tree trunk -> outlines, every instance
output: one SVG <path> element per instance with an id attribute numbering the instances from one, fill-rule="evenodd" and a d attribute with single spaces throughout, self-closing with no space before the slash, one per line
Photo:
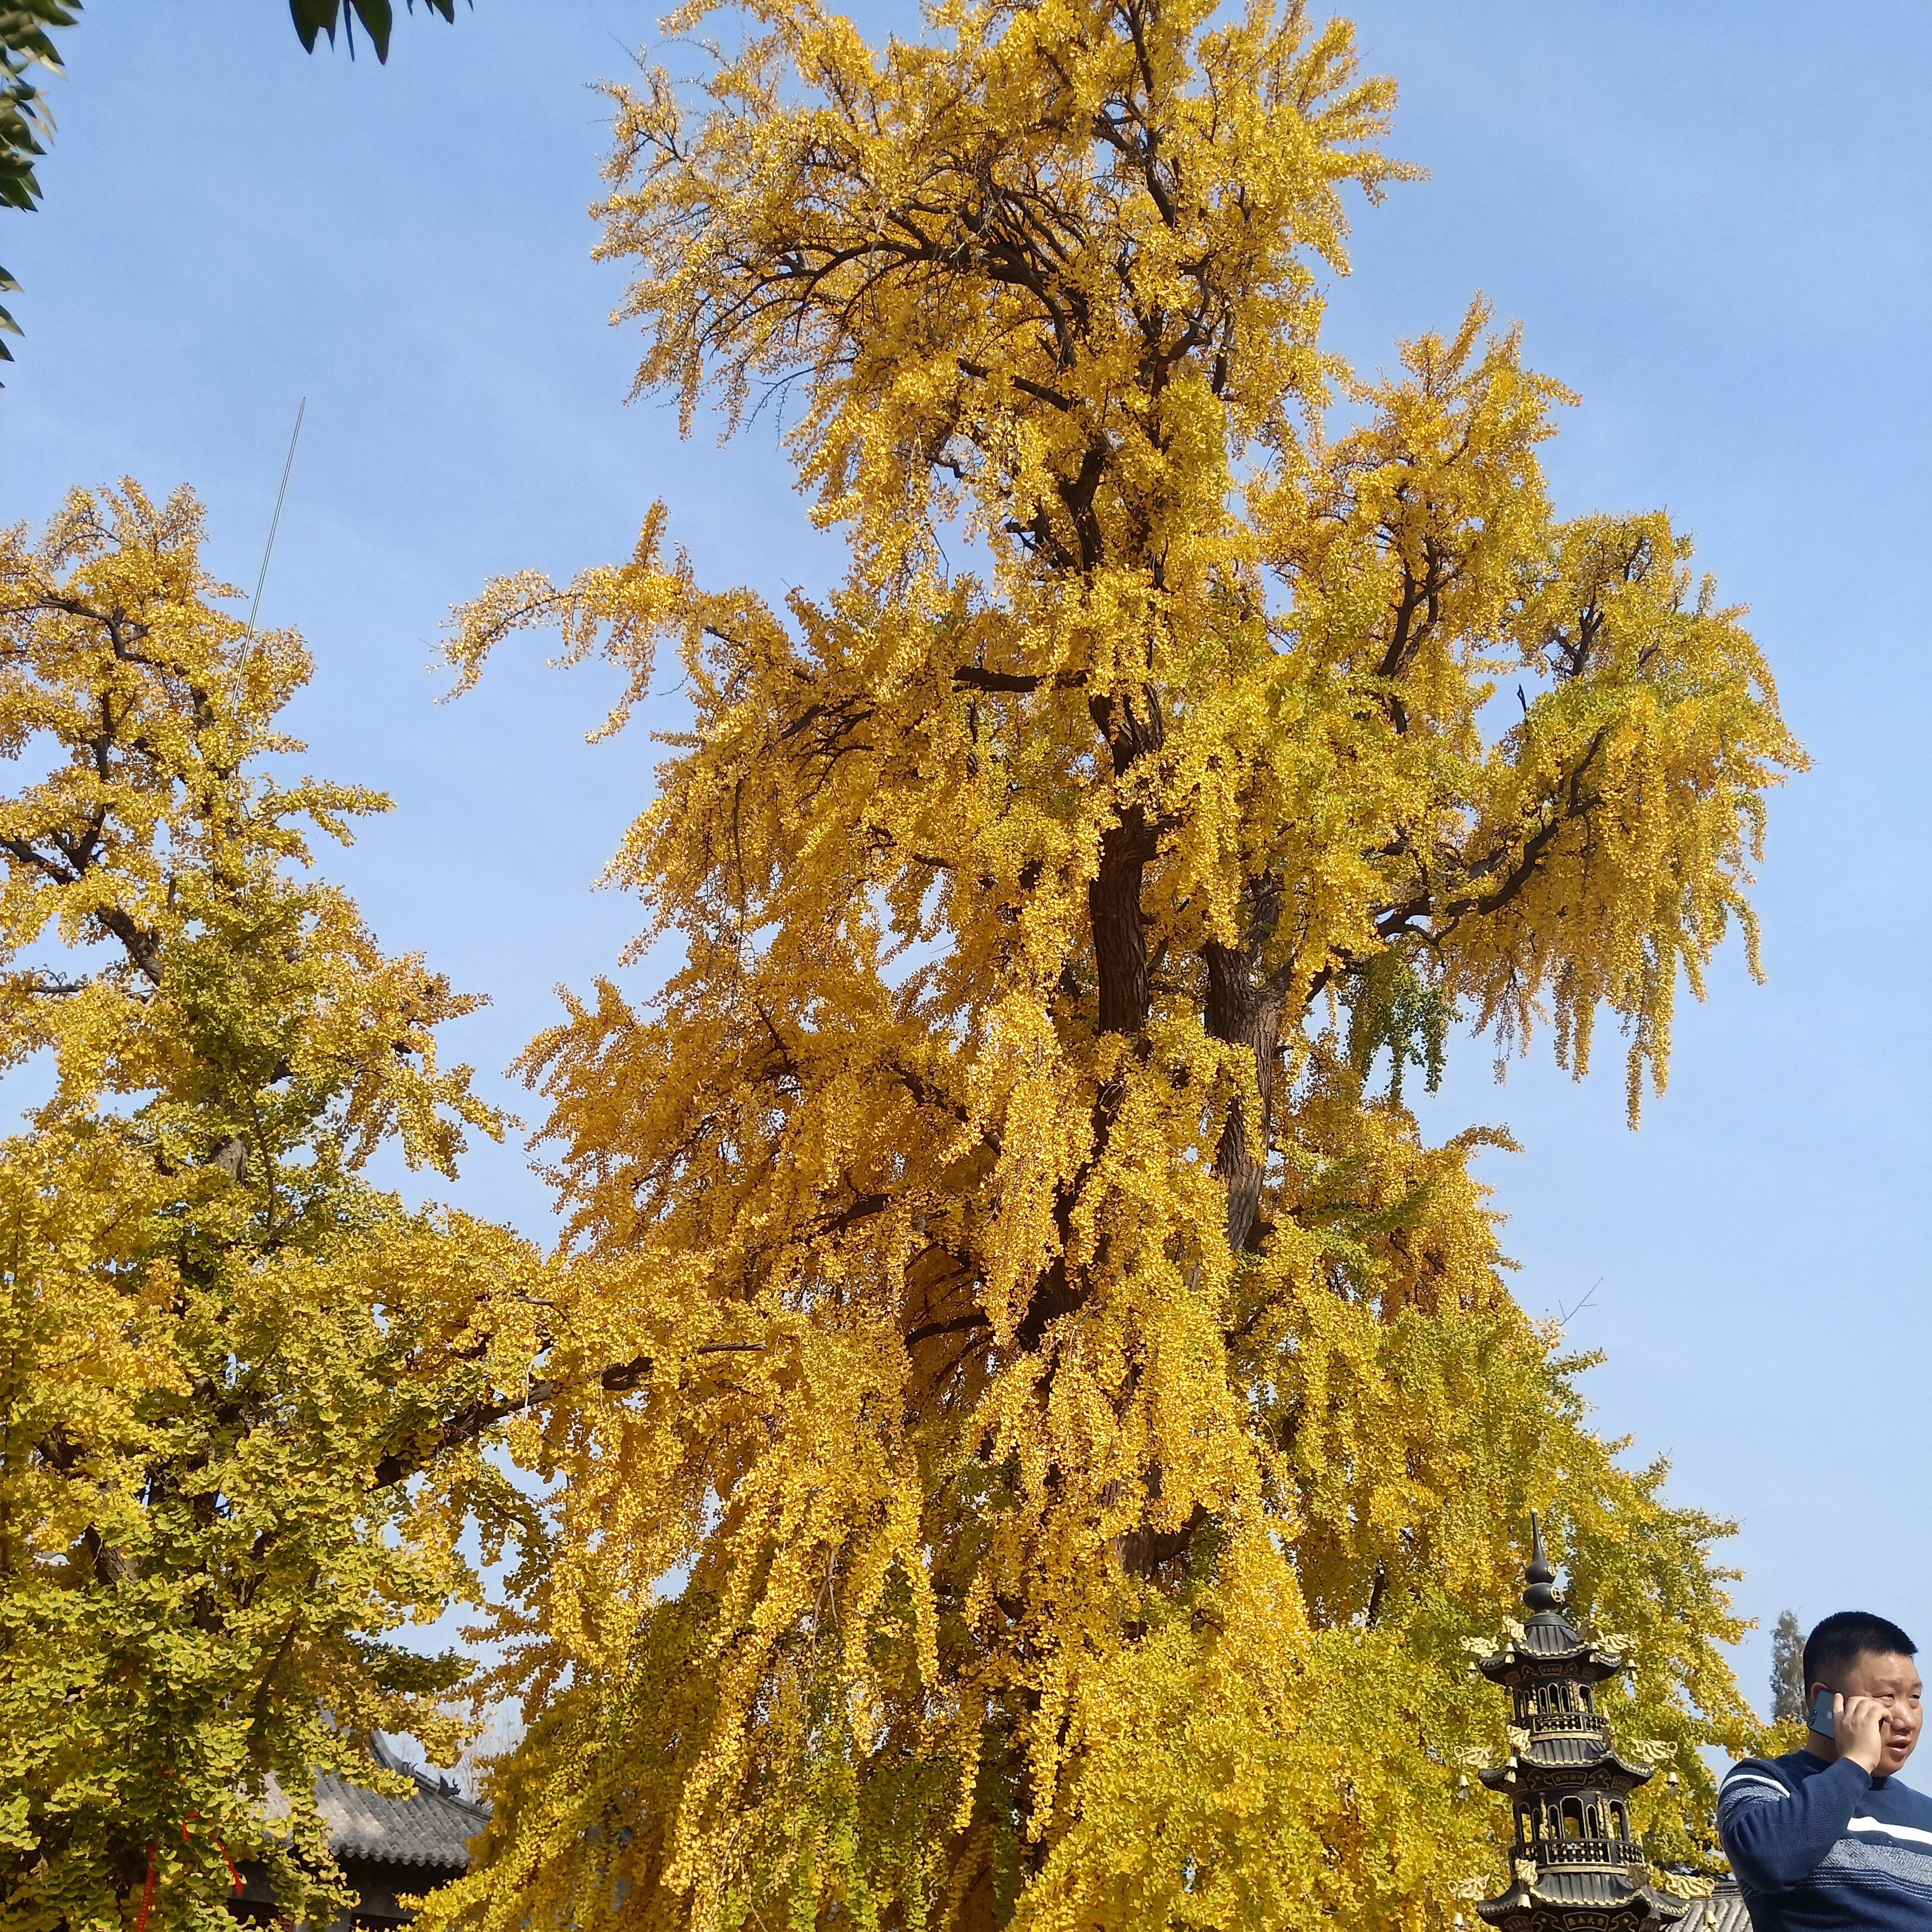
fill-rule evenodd
<path id="1" fill-rule="evenodd" d="M 1266 1172 L 1277 1041 L 1284 1009 L 1282 992 L 1258 975 L 1263 949 L 1279 918 L 1279 886 L 1265 875 L 1250 884 L 1248 892 L 1253 910 L 1250 931 L 1239 948 L 1210 943 L 1204 951 L 1208 983 L 1204 1021 L 1211 1037 L 1248 1048 L 1252 1055 L 1262 1118 L 1255 1125 L 1258 1147 L 1251 1144 L 1246 1100 L 1238 1094 L 1231 1104 L 1216 1151 L 1215 1171 L 1228 1187 L 1227 1236 L 1231 1249 L 1238 1254 L 1247 1248 L 1258 1232 L 1259 1200 Z"/>
<path id="2" fill-rule="evenodd" d="M 1136 1034 L 1145 1026 L 1150 1008 L 1145 917 L 1142 902 L 1143 872 L 1155 845 L 1142 809 L 1136 806 L 1102 838 L 1099 869 L 1088 890 L 1099 987 L 1099 1024 L 1101 1031 Z"/>

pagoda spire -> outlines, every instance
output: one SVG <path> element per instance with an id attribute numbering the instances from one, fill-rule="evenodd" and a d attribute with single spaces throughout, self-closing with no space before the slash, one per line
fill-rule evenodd
<path id="1" fill-rule="evenodd" d="M 1526 1571 L 1526 1586 L 1522 1598 L 1531 1611 L 1538 1612 L 1554 1609 L 1557 1600 L 1554 1588 L 1555 1574 L 1549 1563 L 1538 1514 L 1532 1510 L 1531 1516 L 1532 1537 L 1532 1553 Z"/>

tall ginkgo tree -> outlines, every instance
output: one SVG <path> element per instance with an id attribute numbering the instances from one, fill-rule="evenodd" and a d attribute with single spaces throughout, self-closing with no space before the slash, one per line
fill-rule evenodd
<path id="1" fill-rule="evenodd" d="M 1367 383 L 1322 346 L 1319 274 L 1344 268 L 1345 200 L 1403 173 L 1381 150 L 1394 88 L 1358 75 L 1350 29 L 1288 0 L 933 0 L 925 39 L 878 46 L 810 0 L 748 0 L 748 37 L 690 88 L 658 71 L 620 89 L 602 254 L 632 266 L 643 388 L 743 412 L 782 393 L 796 471 L 850 566 L 824 598 L 706 590 L 666 543 L 676 508 L 652 512 L 634 558 L 564 586 L 509 578 L 458 614 L 452 653 L 465 678 L 518 626 L 553 626 L 628 676 L 620 725 L 674 646 L 692 714 L 614 866 L 675 968 L 648 1005 L 602 982 L 529 1052 L 568 1228 L 570 1347 L 624 1378 L 524 1418 L 512 1438 L 560 1497 L 504 1630 L 532 1715 L 478 1872 L 434 1909 L 442 1924 L 1113 1928 L 1440 1924 L 1492 1868 L 1496 1820 L 1456 1797 L 1462 1760 L 1501 1721 L 1457 1646 L 1507 1611 L 1531 1506 L 1555 1520 L 1573 1604 L 1634 1639 L 1642 1664 L 1625 1728 L 1671 1757 L 1646 1826 L 1683 1858 L 1709 1782 L 1696 1746 L 1753 1735 L 1717 1643 L 1736 1634 L 1702 1517 L 1587 1430 L 1568 1360 L 1510 1299 L 1470 1133 L 1430 1146 L 1405 1102 L 1404 1070 L 1432 1080 L 1458 1026 L 1511 1051 L 1542 1026 L 1580 1073 L 1606 1011 L 1627 1035 L 1629 1111 L 1665 1074 L 1673 1000 L 1736 925 L 1756 968 L 1748 887 L 1770 787 L 1802 764 L 1757 648 L 1663 513 L 1556 517 L 1538 460 L 1565 394 L 1478 305 Z"/>

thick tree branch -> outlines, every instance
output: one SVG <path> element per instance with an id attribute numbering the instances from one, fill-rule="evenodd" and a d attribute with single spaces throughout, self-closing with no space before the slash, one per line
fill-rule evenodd
<path id="1" fill-rule="evenodd" d="M 584 1379 L 555 1378 L 533 1379 L 518 1396 L 476 1399 L 379 1458 L 370 1473 L 370 1488 L 388 1487 L 424 1470 L 441 1456 L 472 1444 L 513 1416 L 547 1406 L 572 1388 L 586 1385 Z M 655 1367 L 655 1358 L 647 1354 L 604 1369 L 587 1381 L 609 1394 L 632 1393 L 650 1377 Z M 698 1355 L 765 1352 L 766 1344 L 755 1342 L 715 1342 L 700 1345 L 691 1352 Z"/>

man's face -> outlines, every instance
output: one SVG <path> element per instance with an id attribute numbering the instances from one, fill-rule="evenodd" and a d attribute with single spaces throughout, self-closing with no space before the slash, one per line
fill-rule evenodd
<path id="1" fill-rule="evenodd" d="M 1862 1696 L 1876 1699 L 1885 1708 L 1882 1752 L 1877 1774 L 1888 1776 L 1898 1772 L 1917 1744 L 1922 1720 L 1921 1676 L 1912 1658 L 1898 1654 L 1864 1653 L 1858 1657 L 1833 1688 L 1847 1696 Z"/>

